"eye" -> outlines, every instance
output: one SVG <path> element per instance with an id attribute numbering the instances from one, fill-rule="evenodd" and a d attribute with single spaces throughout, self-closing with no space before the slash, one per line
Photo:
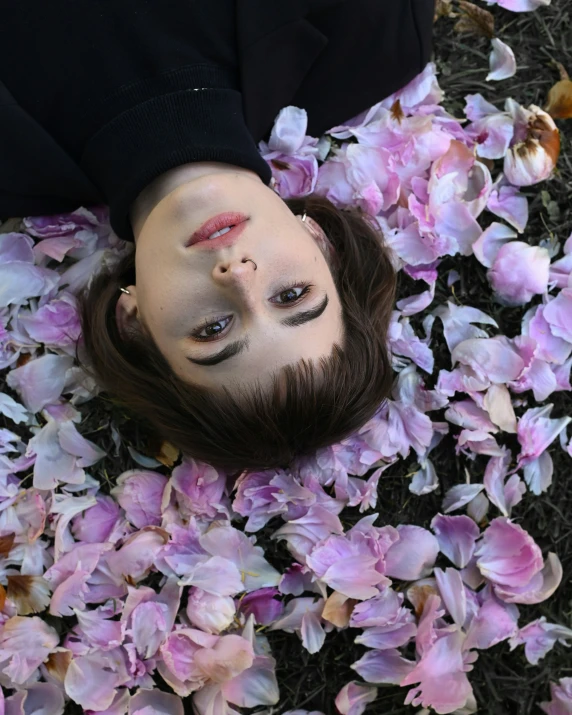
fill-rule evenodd
<path id="1" fill-rule="evenodd" d="M 296 303 L 304 296 L 308 294 L 313 286 L 310 284 L 305 285 L 301 285 L 285 286 L 279 289 L 278 293 L 273 296 L 272 302 L 275 302 L 280 305 Z M 276 302 L 274 298 L 280 298 Z"/>
<path id="2" fill-rule="evenodd" d="M 204 323 L 201 329 L 191 334 L 193 338 L 200 341 L 206 341 L 218 338 L 220 335 L 224 333 L 225 328 L 229 325 L 232 320 L 232 317 L 224 317 L 213 321 Z"/>

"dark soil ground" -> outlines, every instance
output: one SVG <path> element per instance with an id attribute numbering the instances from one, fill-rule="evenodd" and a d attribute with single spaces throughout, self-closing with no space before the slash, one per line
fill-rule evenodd
<path id="1" fill-rule="evenodd" d="M 517 76 L 500 82 L 487 84 L 489 41 L 481 36 L 455 34 L 451 18 L 440 18 L 435 26 L 434 56 L 439 72 L 439 82 L 446 93 L 444 105 L 456 117 L 463 117 L 464 96 L 478 92 L 501 109 L 507 96 L 524 105 L 544 106 L 549 88 L 560 78 L 551 60 L 560 61 L 572 75 L 572 2 L 553 0 L 552 5 L 531 13 L 514 14 L 493 6 L 497 35 L 514 49 L 518 64 Z M 282 697 L 275 713 L 297 708 L 323 711 L 327 715 L 335 715 L 334 698 L 347 681 L 360 678 L 349 666 L 367 650 L 352 643 L 359 631 L 350 629 L 329 634 L 321 651 L 311 656 L 303 649 L 297 637 L 280 632 L 268 634 L 275 658 Z M 511 653 L 506 643 L 482 652 L 470 676 L 480 711 L 492 715 L 527 715 L 541 712 L 535 703 L 549 699 L 549 681 L 572 675 L 572 651 L 559 644 L 536 666 L 528 665 L 521 646 Z M 556 441 L 550 449 L 556 468 L 552 486 L 540 498 L 527 493 L 512 515 L 531 533 L 545 553 L 556 550 L 565 569 L 562 584 L 551 599 L 537 606 L 521 606 L 521 624 L 545 615 L 548 621 L 572 626 L 572 491 L 570 484 L 572 462 Z M 408 475 L 417 469 L 414 458 L 394 464 L 380 483 L 377 524 L 412 523 L 427 527 L 441 505 L 443 494 L 449 487 L 464 480 L 467 468 L 475 482 L 482 479 L 485 459 L 471 462 L 455 455 L 453 438 L 448 436 L 431 455 L 442 483 L 438 491 L 420 498 L 408 492 Z M 103 394 L 91 401 L 80 431 L 106 449 L 109 455 L 91 471 L 107 491 L 118 474 L 135 466 L 127 450 L 127 444 L 146 454 L 158 454 L 159 440 Z M 558 122 L 563 146 L 556 175 L 548 182 L 523 190 L 530 200 L 530 219 L 523 239 L 533 243 L 554 234 L 562 243 L 572 232 L 572 161 L 571 136 L 572 120 Z M 454 295 L 442 280 L 433 305 L 451 299 L 480 308 L 496 318 L 501 332 L 511 337 L 520 333 L 521 309 L 504 308 L 493 302 L 483 267 L 472 258 L 448 259 L 441 264 L 440 274 L 445 276 L 450 267 L 462 274 Z M 407 690 L 392 686 L 380 686 L 378 699 L 366 709 L 366 713 L 405 715 L 419 710 L 403 704 Z M 292 562 L 285 548 L 268 538 L 280 523 L 274 520 L 257 535 L 269 558 L 279 569 Z M 560 392 L 552 394 L 553 418 L 572 413 L 572 395 Z M 441 369 L 450 369 L 450 358 L 446 346 L 435 350 L 436 364 L 433 381 Z M 119 428 L 123 444 L 117 453 L 108 428 L 111 421 Z M 61 633 L 73 625 L 75 619 L 48 619 Z M 352 511 L 340 516 L 348 526 L 360 516 Z M 402 283 L 401 295 L 412 294 L 412 283 Z M 438 320 L 434 329 L 434 346 L 441 342 Z M 81 713 L 81 709 L 70 704 L 65 713 Z M 22 486 L 31 485 L 31 475 L 27 475 Z M 157 675 L 157 686 L 169 690 Z M 521 396 L 532 405 L 532 395 Z M 493 216 L 482 215 L 485 225 Z M 493 507 L 490 518 L 497 515 Z"/>

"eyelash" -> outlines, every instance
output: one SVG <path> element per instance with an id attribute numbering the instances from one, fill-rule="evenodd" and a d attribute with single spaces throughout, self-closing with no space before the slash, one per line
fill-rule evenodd
<path id="1" fill-rule="evenodd" d="M 228 325 L 218 334 L 214 336 L 201 336 L 198 334 L 211 325 L 227 320 L 228 316 L 220 316 L 222 317 L 212 319 L 210 318 L 200 325 L 195 332 L 191 333 L 194 340 L 201 341 L 210 341 L 218 339 L 221 336 Z M 304 288 L 298 298 L 292 301 L 288 301 L 285 305 L 289 306 L 294 305 L 300 302 L 302 298 L 308 295 L 313 287 L 313 284 L 303 284 L 298 283 L 281 286 L 274 295 L 276 295 L 297 288 Z"/>

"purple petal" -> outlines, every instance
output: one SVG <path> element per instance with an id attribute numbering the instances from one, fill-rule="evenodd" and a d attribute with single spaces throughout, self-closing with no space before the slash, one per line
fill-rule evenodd
<path id="1" fill-rule="evenodd" d="M 480 536 L 479 528 L 472 519 L 465 515 L 455 516 L 445 516 L 438 513 L 431 522 L 431 527 L 434 531 L 441 551 L 459 568 L 464 568 L 469 562 L 474 552 L 476 539 Z"/>

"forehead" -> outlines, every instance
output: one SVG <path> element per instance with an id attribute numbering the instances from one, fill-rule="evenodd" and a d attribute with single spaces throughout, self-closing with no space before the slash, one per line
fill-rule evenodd
<path id="1" fill-rule="evenodd" d="M 298 327 L 277 326 L 270 332 L 259 332 L 252 331 L 249 335 L 249 346 L 241 353 L 217 365 L 211 366 L 201 366 L 192 364 L 185 358 L 180 367 L 179 376 L 184 379 L 197 384 L 215 389 L 225 386 L 231 389 L 242 389 L 250 384 L 259 384 L 262 388 L 270 387 L 274 377 L 285 365 L 296 365 L 302 359 L 314 362 L 319 367 L 320 358 L 326 358 L 330 355 L 335 344 L 342 345 L 344 332 L 339 301 L 333 301 L 319 319 Z"/>

